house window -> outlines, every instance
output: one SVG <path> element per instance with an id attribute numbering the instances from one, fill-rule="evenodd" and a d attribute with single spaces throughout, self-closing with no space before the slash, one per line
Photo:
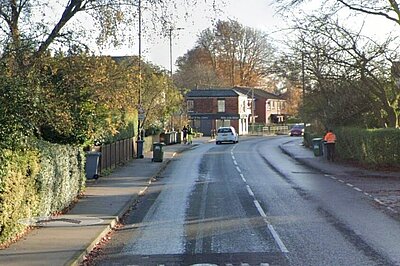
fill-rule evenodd
<path id="1" fill-rule="evenodd" d="M 220 99 L 219 101 L 218 99 L 218 112 L 225 112 L 225 101 L 224 99 Z"/>
<path id="2" fill-rule="evenodd" d="M 194 110 L 194 101 L 192 100 L 187 100 L 187 111 L 189 112 L 193 112 Z"/>

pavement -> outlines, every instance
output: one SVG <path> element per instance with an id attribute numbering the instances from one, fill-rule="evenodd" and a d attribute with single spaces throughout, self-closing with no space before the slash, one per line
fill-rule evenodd
<path id="1" fill-rule="evenodd" d="M 146 153 L 145 158 L 133 160 L 122 167 L 117 168 L 109 176 L 101 177 L 97 180 L 89 180 L 84 194 L 67 214 L 54 217 L 46 217 L 37 220 L 33 229 L 21 239 L 4 249 L 0 251 L 0 265 L 80 265 L 93 248 L 99 243 L 107 240 L 107 235 L 123 216 L 145 191 L 176 155 L 196 145 L 211 141 L 206 137 L 195 139 L 192 145 L 176 144 L 163 147 L 164 155 L 164 162 L 152 162 L 152 153 Z M 348 186 L 352 186 L 357 192 L 364 193 L 367 200 L 395 216 L 400 213 L 400 172 L 374 172 L 335 163 L 330 163 L 321 157 L 315 157 L 312 151 L 303 147 L 301 143 L 302 138 L 292 138 L 280 146 L 282 151 L 302 163 L 324 173 L 327 178 L 331 178 Z"/>

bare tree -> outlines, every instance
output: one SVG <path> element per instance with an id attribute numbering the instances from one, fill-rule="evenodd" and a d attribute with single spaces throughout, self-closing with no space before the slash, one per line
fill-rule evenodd
<path id="1" fill-rule="evenodd" d="M 194 64 L 200 63 L 206 67 L 201 68 L 209 73 L 214 73 L 218 77 L 219 85 L 228 86 L 260 86 L 267 75 L 269 67 L 273 62 L 273 49 L 266 35 L 262 32 L 242 25 L 238 22 L 233 20 L 227 21 L 218 21 L 213 28 L 204 30 L 200 35 L 195 48 L 194 48 L 185 55 L 186 60 L 180 62 L 178 72 L 183 73 L 189 69 L 194 69 Z M 193 53 L 201 51 L 201 55 L 198 53 Z M 190 59 L 191 57 L 197 59 Z"/>
<path id="2" fill-rule="evenodd" d="M 362 115 L 369 113 L 374 110 L 382 116 L 380 120 L 385 122 L 386 126 L 393 127 L 399 127 L 399 101 L 400 93 L 394 83 L 390 73 L 390 67 L 397 57 L 397 53 L 389 48 L 393 40 L 389 39 L 382 43 L 378 43 L 370 38 L 363 36 L 358 32 L 353 32 L 340 25 L 337 21 L 326 17 L 320 18 L 311 16 L 297 24 L 298 40 L 296 45 L 291 45 L 297 54 L 301 53 L 305 54 L 307 73 L 312 82 L 307 89 L 311 97 L 306 97 L 311 107 L 310 113 L 317 116 L 327 123 L 344 123 L 348 121 L 354 121 Z"/>
<path id="3" fill-rule="evenodd" d="M 397 0 L 390 0 L 386 1 L 376 0 L 368 0 L 364 1 L 354 0 L 323 0 L 322 4 L 329 7 L 330 12 L 336 12 L 343 8 L 347 8 L 352 11 L 360 13 L 382 17 L 396 23 L 400 26 L 400 10 L 399 6 L 400 2 Z M 307 2 L 307 0 L 277 0 L 276 3 L 281 6 L 282 10 L 289 8 L 296 7 L 296 8 L 303 3 Z"/>
<path id="4" fill-rule="evenodd" d="M 55 41 L 60 41 L 58 48 L 66 43 L 83 41 L 81 36 L 85 33 L 93 34 L 87 29 L 79 25 L 78 14 L 85 16 L 85 26 L 93 22 L 95 27 L 99 30 L 97 38 L 98 43 L 103 43 L 111 39 L 113 44 L 118 44 L 120 40 L 129 40 L 138 33 L 132 26 L 137 25 L 138 6 L 141 2 L 141 9 L 149 13 L 153 22 L 160 25 L 173 23 L 175 11 L 178 5 L 192 6 L 197 4 L 197 1 L 175 0 L 170 1 L 154 0 L 75 0 L 64 1 L 43 0 L 0 0 L 0 36 L 2 36 L 3 56 L 15 57 L 19 65 L 27 64 L 30 58 L 34 60 L 46 52 Z M 213 0 L 208 0 L 212 7 L 216 8 L 217 2 Z"/>

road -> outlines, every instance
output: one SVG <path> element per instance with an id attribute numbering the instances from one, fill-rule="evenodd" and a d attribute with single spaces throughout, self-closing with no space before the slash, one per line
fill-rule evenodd
<path id="1" fill-rule="evenodd" d="M 400 265 L 400 226 L 397 222 L 375 207 L 360 193 L 298 163 L 280 151 L 279 144 L 290 141 L 289 136 L 277 137 L 254 137 L 242 138 L 238 144 L 216 145 L 212 143 L 200 145 L 182 154 L 173 161 L 127 216 L 123 226 L 115 230 L 109 242 L 94 261 L 93 265 L 304 265 Z"/>

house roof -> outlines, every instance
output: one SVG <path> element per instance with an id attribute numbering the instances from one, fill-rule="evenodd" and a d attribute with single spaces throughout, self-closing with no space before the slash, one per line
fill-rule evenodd
<path id="1" fill-rule="evenodd" d="M 189 91 L 186 95 L 186 97 L 231 97 L 246 96 L 246 95 L 234 89 L 203 89 L 201 90 L 193 90 Z"/>
<path id="2" fill-rule="evenodd" d="M 245 87 L 234 87 L 234 90 L 236 90 L 251 97 L 251 90 L 254 90 L 254 94 L 255 98 L 259 98 L 274 99 L 282 100 L 284 99 L 280 96 L 266 91 L 261 89 Z"/>

